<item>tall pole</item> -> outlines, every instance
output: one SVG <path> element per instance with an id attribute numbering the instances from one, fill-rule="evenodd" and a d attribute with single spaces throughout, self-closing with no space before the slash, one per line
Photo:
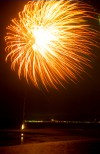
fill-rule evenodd
<path id="1" fill-rule="evenodd" d="M 22 116 L 23 120 L 23 124 L 24 123 L 25 117 L 25 111 L 26 99 L 24 97 L 23 109 L 23 118 Z"/>
<path id="2" fill-rule="evenodd" d="M 25 107 L 26 101 L 24 97 L 23 107 L 22 120 L 21 130 L 23 130 L 25 127 L 25 123 L 24 125 L 25 119 Z"/>

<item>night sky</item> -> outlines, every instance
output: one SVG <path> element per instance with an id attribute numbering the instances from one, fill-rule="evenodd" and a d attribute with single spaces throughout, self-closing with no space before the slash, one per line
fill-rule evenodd
<path id="1" fill-rule="evenodd" d="M 45 90 L 42 91 L 36 88 L 31 84 L 28 85 L 25 79 L 22 78 L 20 81 L 17 75 L 17 72 L 12 71 L 10 68 L 10 63 L 6 63 L 5 60 L 6 53 L 5 52 L 5 44 L 4 37 L 6 33 L 6 27 L 10 22 L 12 18 L 17 17 L 18 12 L 21 11 L 28 0 L 0 0 L 0 127 L 5 127 L 5 128 L 9 126 L 19 125 L 21 123 L 23 115 L 23 105 L 25 101 L 25 119 L 48 120 L 52 118 L 56 119 L 77 120 L 93 120 L 95 119 L 100 120 L 100 49 L 94 49 L 95 57 L 92 61 L 92 69 L 86 69 L 88 75 L 86 74 L 82 74 L 82 79 L 78 79 L 78 81 L 76 84 L 71 82 L 70 83 L 65 85 L 65 88 L 59 88 L 59 91 L 56 90 L 51 88 L 47 93 Z M 86 1 L 93 6 L 96 11 L 100 12 L 100 7 L 99 0 L 85 0 L 86 3 Z M 98 25 L 98 29 L 100 29 L 99 21 L 95 24 Z"/>

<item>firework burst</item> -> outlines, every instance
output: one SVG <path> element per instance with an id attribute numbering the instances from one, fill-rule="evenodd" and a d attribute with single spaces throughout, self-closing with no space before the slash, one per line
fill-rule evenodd
<path id="1" fill-rule="evenodd" d="M 88 19 L 92 19 L 92 13 L 90 7 L 82 3 L 69 1 L 70 0 L 64 1 L 57 1 L 29 1 L 24 7 L 23 11 L 18 13 L 18 19 L 13 19 L 11 24 L 7 28 L 8 32 L 5 38 L 7 46 L 6 48 L 7 54 L 6 61 L 9 57 L 12 63 L 11 66 L 12 69 L 17 69 L 19 77 L 24 76 L 28 82 L 30 78 L 31 80 L 36 87 L 39 87 L 40 82 L 47 88 L 50 86 L 57 88 L 58 85 L 62 85 L 63 81 L 73 80 L 73 81 L 77 80 L 77 74 L 79 77 L 84 70 L 84 66 L 90 66 L 89 62 L 89 58 L 91 55 L 91 46 L 95 45 L 95 37 L 96 33 L 91 27 L 88 23 Z"/>

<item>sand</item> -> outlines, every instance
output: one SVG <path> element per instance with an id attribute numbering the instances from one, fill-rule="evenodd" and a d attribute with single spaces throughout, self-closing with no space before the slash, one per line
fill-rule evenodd
<path id="1" fill-rule="evenodd" d="M 100 142 L 93 140 L 74 140 L 70 141 L 65 141 L 49 142 L 36 143 L 30 144 L 26 144 L 13 146 L 1 147 L 0 148 L 0 154 L 95 154 L 99 152 L 100 152 L 100 151 L 98 151 L 100 146 Z M 98 144 L 99 142 L 99 146 Z"/>

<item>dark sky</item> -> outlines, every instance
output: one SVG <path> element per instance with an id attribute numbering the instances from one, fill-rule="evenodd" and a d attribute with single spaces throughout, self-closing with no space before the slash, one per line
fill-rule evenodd
<path id="1" fill-rule="evenodd" d="M 93 69 L 87 71 L 89 75 L 88 76 L 83 74 L 83 79 L 79 79 L 78 83 L 75 84 L 71 82 L 67 84 L 65 89 L 62 88 L 57 91 L 53 89 L 50 89 L 49 92 L 39 90 L 30 84 L 29 86 L 26 81 L 23 79 L 19 80 L 18 75 L 17 77 L 17 72 L 12 71 L 10 68 L 10 63 L 6 63 L 5 60 L 5 46 L 4 37 L 6 33 L 6 26 L 9 25 L 11 19 L 17 16 L 17 13 L 22 10 L 24 6 L 27 2 L 27 0 L 0 0 L 0 127 L 4 125 L 4 123 L 8 124 L 4 126 L 20 123 L 22 119 L 23 108 L 24 100 L 25 102 L 25 118 L 28 119 L 47 119 L 54 118 L 58 119 L 77 120 L 92 120 L 96 118 L 100 121 L 100 49 L 94 49 L 95 55 L 96 55 L 95 59 L 93 59 L 92 65 Z M 84 0 L 86 1 L 93 6 L 96 10 L 100 12 L 99 1 L 100 0 L 88 0 L 90 1 Z M 98 25 L 100 26 L 99 23 L 98 21 Z"/>

